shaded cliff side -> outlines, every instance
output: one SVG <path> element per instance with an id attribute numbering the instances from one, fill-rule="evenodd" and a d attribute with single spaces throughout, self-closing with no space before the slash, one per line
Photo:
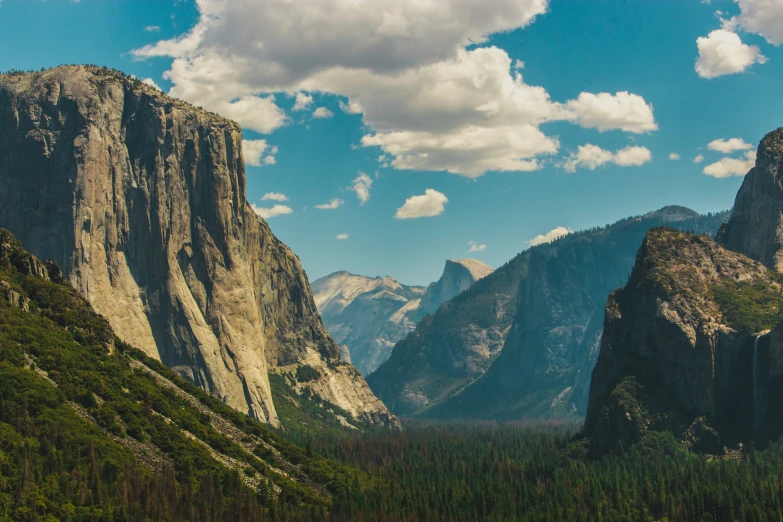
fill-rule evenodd
<path id="1" fill-rule="evenodd" d="M 379 422 L 394 422 L 383 405 L 372 394 L 359 373 L 341 360 L 338 348 L 323 327 L 298 258 L 276 238 L 246 202 L 240 127 L 234 123 L 166 96 L 159 91 L 114 71 L 88 66 L 67 66 L 39 73 L 0 75 L 0 225 L 8 228 L 37 256 L 58 262 L 70 283 L 109 321 L 119 337 L 167 365 L 237 409 L 274 425 L 278 422 L 267 373 L 270 368 L 316 359 L 324 363 L 320 395 L 329 402 L 352 403 L 356 415 Z"/>
<path id="2" fill-rule="evenodd" d="M 415 331 L 397 345 L 390 358 L 368 381 L 375 392 L 395 413 L 446 418 L 517 419 L 529 417 L 583 415 L 586 409 L 590 374 L 597 358 L 601 338 L 604 304 L 609 292 L 626 281 L 645 233 L 652 227 L 663 224 L 713 234 L 727 217 L 726 213 L 703 216 L 683 207 L 666 207 L 658 211 L 621 221 L 609 226 L 576 233 L 551 243 L 531 248 L 447 303 L 437 312 L 420 323 Z"/>

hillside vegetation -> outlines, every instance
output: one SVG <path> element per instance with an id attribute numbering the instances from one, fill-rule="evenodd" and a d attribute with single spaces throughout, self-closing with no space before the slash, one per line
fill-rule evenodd
<path id="1" fill-rule="evenodd" d="M 236 411 L 177 376 L 172 371 L 116 338 L 106 320 L 93 312 L 88 303 L 64 282 L 56 264 L 42 263 L 26 251 L 5 231 L 0 230 L 0 520 L 309 520 L 326 518 L 335 494 L 359 488 L 361 476 L 292 443 L 268 427 Z"/>

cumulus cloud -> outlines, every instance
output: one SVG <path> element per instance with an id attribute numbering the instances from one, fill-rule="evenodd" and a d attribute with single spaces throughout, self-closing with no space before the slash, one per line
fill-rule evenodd
<path id="1" fill-rule="evenodd" d="M 693 163 L 698 164 L 703 162 L 704 158 L 705 157 L 701 154 L 699 154 L 693 159 Z"/>
<path id="2" fill-rule="evenodd" d="M 360 172 L 358 177 L 353 180 L 352 185 L 347 189 L 356 193 L 361 205 L 363 205 L 370 199 L 370 189 L 373 183 L 373 181 L 366 173 Z"/>
<path id="3" fill-rule="evenodd" d="M 277 163 L 274 157 L 278 150 L 276 146 L 270 146 L 264 138 L 259 140 L 243 140 L 242 147 L 245 163 L 250 166 L 261 166 L 262 164 L 269 165 Z"/>
<path id="4" fill-rule="evenodd" d="M 333 116 L 333 114 L 330 110 L 325 107 L 318 107 L 313 113 L 313 117 L 316 118 L 321 119 L 325 119 L 329 118 Z"/>
<path id="5" fill-rule="evenodd" d="M 409 219 L 425 217 L 433 217 L 442 214 L 445 210 L 445 206 L 448 202 L 448 198 L 443 194 L 433 189 L 428 188 L 423 195 L 416 195 L 408 198 L 402 206 L 398 208 L 394 218 L 399 219 Z"/>
<path id="6" fill-rule="evenodd" d="M 619 129 L 627 132 L 642 133 L 657 130 L 658 126 L 654 118 L 652 105 L 648 103 L 640 96 L 625 91 L 614 94 L 606 93 L 595 94 L 582 92 L 577 99 L 568 102 L 564 105 L 570 113 L 570 117 L 578 122 L 584 127 L 595 128 L 602 132 L 613 129 Z"/>
<path id="7" fill-rule="evenodd" d="M 309 108 L 313 101 L 313 97 L 303 92 L 298 92 L 295 96 L 295 103 L 292 109 L 294 111 L 300 111 L 305 110 Z"/>
<path id="8" fill-rule="evenodd" d="M 696 62 L 695 69 L 700 77 L 710 79 L 725 75 L 740 73 L 756 63 L 764 64 L 767 58 L 762 55 L 758 46 L 751 46 L 743 43 L 737 33 L 724 29 L 718 29 L 711 32 L 705 37 L 697 37 L 697 45 L 699 56 Z"/>
<path id="9" fill-rule="evenodd" d="M 780 20 L 783 20 L 783 2 L 780 0 L 734 0 L 739 6 L 741 13 L 727 22 L 727 26 L 737 26 L 750 33 L 757 34 L 765 38 L 768 43 L 775 45 L 783 44 L 783 25 Z"/>
<path id="10" fill-rule="evenodd" d="M 341 234 L 338 234 L 336 237 L 337 240 L 345 240 L 349 238 L 349 235 L 345 233 Z"/>
<path id="11" fill-rule="evenodd" d="M 632 146 L 619 150 L 614 157 L 614 163 L 620 166 L 640 166 L 651 161 L 652 159 L 652 154 L 650 150 L 645 147 L 639 146 Z"/>
<path id="12" fill-rule="evenodd" d="M 281 193 L 270 192 L 263 195 L 261 199 L 262 201 L 271 200 L 280 202 L 284 202 L 289 199 L 286 195 Z"/>
<path id="13" fill-rule="evenodd" d="M 670 153 L 668 157 L 670 159 L 668 160 L 677 161 L 680 159 L 680 155 L 676 153 Z"/>
<path id="14" fill-rule="evenodd" d="M 613 163 L 619 166 L 640 166 L 652 160 L 652 155 L 650 150 L 645 147 L 637 146 L 629 146 L 614 153 L 592 144 L 586 144 L 579 147 L 576 153 L 569 156 L 562 165 L 567 172 L 574 173 L 579 168 L 586 168 L 592 170 L 609 163 Z"/>
<path id="15" fill-rule="evenodd" d="M 200 20 L 188 34 L 133 51 L 136 57 L 170 56 L 174 62 L 165 77 L 173 83 L 171 94 L 236 119 L 245 127 L 268 133 L 288 121 L 270 93 L 319 92 L 338 96 L 341 111 L 361 115 L 369 131 L 360 143 L 366 147 L 380 147 L 391 159 L 390 165 L 398 169 L 441 170 L 472 177 L 491 171 L 527 171 L 541 168 L 540 157 L 556 153 L 560 145 L 556 137 L 545 135 L 538 127 L 546 121 L 566 121 L 602 131 L 613 129 L 638 133 L 657 129 L 651 106 L 640 96 L 626 92 L 579 95 L 575 101 L 553 102 L 544 87 L 527 85 L 519 71 L 521 67 L 502 48 L 470 46 L 487 40 L 488 35 L 525 27 L 548 9 L 548 0 L 430 0 L 393 0 L 378 3 L 371 0 L 314 0 L 308 3 L 279 0 L 228 2 L 221 0 L 198 0 Z"/>
<path id="16" fill-rule="evenodd" d="M 468 253 L 479 252 L 486 250 L 486 244 L 479 244 L 475 241 L 471 241 L 467 244 L 471 246 L 470 247 L 468 251 Z"/>
<path id="17" fill-rule="evenodd" d="M 727 140 L 723 139 L 717 139 L 712 141 L 707 145 L 708 149 L 728 154 L 738 151 L 751 149 L 754 147 L 740 138 L 732 138 Z"/>
<path id="18" fill-rule="evenodd" d="M 536 246 L 541 244 L 550 243 L 569 234 L 574 233 L 572 229 L 560 226 L 559 226 L 543 234 L 537 236 L 527 242 L 531 247 Z"/>
<path id="19" fill-rule="evenodd" d="M 756 151 L 749 151 L 745 153 L 744 158 L 724 158 L 714 163 L 705 166 L 703 170 L 704 174 L 717 178 L 724 178 L 732 176 L 744 176 L 750 169 L 754 167 L 756 159 Z"/>
<path id="20" fill-rule="evenodd" d="M 155 25 L 151 25 L 144 28 L 145 33 L 146 32 L 160 32 L 161 28 L 159 26 Z"/>
<path id="21" fill-rule="evenodd" d="M 317 209 L 336 209 L 341 206 L 344 202 L 342 199 L 334 198 L 332 199 L 331 199 L 329 203 L 323 204 L 319 204 L 314 207 Z"/>
<path id="22" fill-rule="evenodd" d="M 254 204 L 251 204 L 252 209 L 254 210 L 257 215 L 267 220 L 276 216 L 285 215 L 293 213 L 293 211 L 290 207 L 283 205 L 275 205 L 270 208 L 259 207 Z"/>

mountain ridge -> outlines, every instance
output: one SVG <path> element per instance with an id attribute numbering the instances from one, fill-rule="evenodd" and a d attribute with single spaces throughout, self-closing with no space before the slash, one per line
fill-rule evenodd
<path id="1" fill-rule="evenodd" d="M 389 359 L 367 378 L 375 393 L 397 414 L 442 418 L 516 419 L 529 417 L 578 415 L 586 409 L 590 373 L 597 357 L 606 295 L 622 283 L 632 267 L 636 252 L 646 231 L 672 217 L 674 226 L 715 232 L 727 213 L 701 216 L 683 207 L 665 207 L 645 215 L 627 218 L 605 227 L 576 232 L 552 242 L 527 249 L 465 292 L 448 301 L 433 315 L 422 320 L 414 331 L 396 345 Z"/>

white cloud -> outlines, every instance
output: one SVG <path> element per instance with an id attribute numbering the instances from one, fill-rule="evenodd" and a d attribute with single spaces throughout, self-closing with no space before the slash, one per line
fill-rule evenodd
<path id="1" fill-rule="evenodd" d="M 161 28 L 159 26 L 155 25 L 151 25 L 144 28 L 144 31 L 147 32 L 160 32 Z"/>
<path id="2" fill-rule="evenodd" d="M 349 99 L 348 103 L 341 101 L 339 102 L 339 106 L 341 110 L 347 114 L 363 114 L 364 110 L 360 103 Z"/>
<path id="3" fill-rule="evenodd" d="M 735 25 L 740 27 L 747 32 L 758 34 L 766 39 L 768 43 L 775 45 L 783 44 L 783 9 L 783 1 L 779 0 L 734 0 L 739 6 L 741 11 L 740 15 L 728 21 L 729 25 Z"/>
<path id="4" fill-rule="evenodd" d="M 676 161 L 680 160 L 680 155 L 676 153 L 670 153 L 668 157 L 670 159 L 668 160 Z"/>
<path id="5" fill-rule="evenodd" d="M 640 166 L 652 160 L 652 155 L 649 149 L 639 146 L 629 146 L 614 153 L 592 144 L 586 144 L 578 147 L 577 154 L 572 154 L 565 161 L 562 166 L 568 172 L 573 173 L 579 168 L 586 168 L 592 170 L 609 163 L 613 163 L 619 166 Z"/>
<path id="6" fill-rule="evenodd" d="M 601 148 L 592 144 L 586 144 L 578 147 L 577 153 L 570 156 L 564 164 L 564 169 L 568 172 L 576 172 L 577 168 L 582 167 L 594 170 L 598 167 L 610 162 L 614 159 L 614 154 L 610 151 Z"/>
<path id="7" fill-rule="evenodd" d="M 262 201 L 271 200 L 275 201 L 282 202 L 288 201 L 289 198 L 286 195 L 281 193 L 270 192 L 263 195 L 261 199 Z"/>
<path id="8" fill-rule="evenodd" d="M 349 238 L 349 235 L 345 233 L 341 234 L 338 234 L 336 237 L 337 240 L 345 240 Z"/>
<path id="9" fill-rule="evenodd" d="M 322 119 L 326 119 L 332 117 L 333 115 L 332 111 L 331 111 L 325 107 L 318 107 L 313 113 L 313 117 L 315 118 Z"/>
<path id="10" fill-rule="evenodd" d="M 754 166 L 756 158 L 756 151 L 749 151 L 745 153 L 745 157 L 740 159 L 730 158 L 724 158 L 714 163 L 705 166 L 703 170 L 704 174 L 717 178 L 724 178 L 732 176 L 744 176 Z"/>
<path id="11" fill-rule="evenodd" d="M 572 229 L 560 226 L 559 226 L 543 234 L 537 236 L 527 242 L 531 247 L 546 243 L 550 243 L 555 240 L 565 236 L 574 232 Z"/>
<path id="12" fill-rule="evenodd" d="M 639 146 L 632 146 L 619 150 L 614 156 L 614 163 L 620 166 L 640 166 L 652 161 L 652 155 L 650 150 L 645 147 Z"/>
<path id="13" fill-rule="evenodd" d="M 323 204 L 319 204 L 314 207 L 317 209 L 336 209 L 341 206 L 344 202 L 342 199 L 334 198 L 335 199 L 331 199 L 329 203 Z"/>
<path id="14" fill-rule="evenodd" d="M 354 191 L 360 201 L 360 204 L 363 205 L 370 199 L 370 189 L 373 183 L 373 181 L 366 173 L 360 172 L 358 177 L 353 180 L 352 185 L 347 189 Z"/>
<path id="15" fill-rule="evenodd" d="M 525 27 L 548 9 L 548 0 L 432 0 L 425 2 L 418 0 L 314 0 L 307 2 L 276 0 L 226 2 L 222 0 L 198 0 L 199 22 L 188 34 L 133 51 L 136 57 L 170 56 L 174 60 L 165 78 L 173 82 L 172 94 L 238 120 L 245 127 L 267 133 L 286 123 L 286 116 L 268 93 L 319 92 L 338 96 L 341 111 L 361 115 L 369 131 L 360 143 L 367 147 L 380 147 L 390 158 L 390 165 L 398 169 L 443 170 L 475 178 L 487 171 L 527 171 L 541 168 L 540 157 L 556 153 L 560 145 L 556 136 L 547 136 L 538 128 L 544 122 L 562 120 L 603 131 L 613 129 L 639 133 L 657 129 L 651 106 L 641 97 L 627 92 L 591 94 L 586 92 L 570 102 L 554 103 L 544 87 L 527 85 L 519 72 L 520 63 L 496 47 L 467 47 L 472 43 L 485 42 L 488 35 Z"/>
<path id="16" fill-rule="evenodd" d="M 620 129 L 627 132 L 642 133 L 657 130 L 658 126 L 654 118 L 652 105 L 648 103 L 640 96 L 625 91 L 614 94 L 606 93 L 593 94 L 584 92 L 579 95 L 577 99 L 567 102 L 565 106 L 571 114 L 571 118 L 575 120 L 584 127 L 595 128 L 602 132 L 613 129 Z"/>
<path id="17" fill-rule="evenodd" d="M 305 110 L 309 108 L 313 101 L 313 97 L 312 96 L 302 92 L 298 92 L 295 96 L 295 103 L 292 109 L 294 111 L 300 111 Z"/>
<path id="18" fill-rule="evenodd" d="M 718 139 L 714 140 L 707 145 L 708 149 L 728 154 L 738 151 L 751 149 L 754 147 L 740 138 L 732 138 L 727 140 L 723 139 Z"/>
<path id="19" fill-rule="evenodd" d="M 293 211 L 290 207 L 283 205 L 275 205 L 271 208 L 267 208 L 259 207 L 254 204 L 250 204 L 255 213 L 266 220 L 281 215 L 285 215 L 293 213 Z"/>
<path id="20" fill-rule="evenodd" d="M 158 90 L 162 91 L 162 90 L 156 82 L 151 78 L 146 78 L 141 81 L 145 84 L 155 88 Z"/>
<path id="21" fill-rule="evenodd" d="M 468 253 L 479 252 L 486 250 L 486 244 L 478 244 L 477 242 L 471 241 L 468 243 L 470 246 Z"/>
<path id="22" fill-rule="evenodd" d="M 705 157 L 701 154 L 699 154 L 693 159 L 693 163 L 698 164 L 703 162 L 704 158 Z"/>
<path id="23" fill-rule="evenodd" d="M 249 140 L 245 139 L 242 144 L 243 155 L 246 165 L 253 166 L 260 166 L 263 164 L 269 165 L 277 163 L 274 157 L 278 150 L 277 146 L 269 146 L 266 140 L 262 139 L 258 140 Z M 266 152 L 266 156 L 262 158 L 263 157 Z"/>
<path id="24" fill-rule="evenodd" d="M 736 33 L 725 29 L 718 29 L 709 33 L 707 37 L 697 37 L 697 44 L 699 55 L 694 68 L 700 77 L 710 79 L 725 75 L 743 72 L 752 65 L 756 63 L 764 64 L 767 59 L 761 54 L 758 47 L 744 44 Z"/>
<path id="25" fill-rule="evenodd" d="M 423 195 L 416 195 L 411 197 L 406 200 L 402 207 L 398 208 L 394 218 L 399 219 L 409 219 L 425 217 L 433 217 L 442 214 L 445 210 L 445 206 L 448 202 L 448 198 L 443 194 L 433 189 L 428 188 Z"/>

